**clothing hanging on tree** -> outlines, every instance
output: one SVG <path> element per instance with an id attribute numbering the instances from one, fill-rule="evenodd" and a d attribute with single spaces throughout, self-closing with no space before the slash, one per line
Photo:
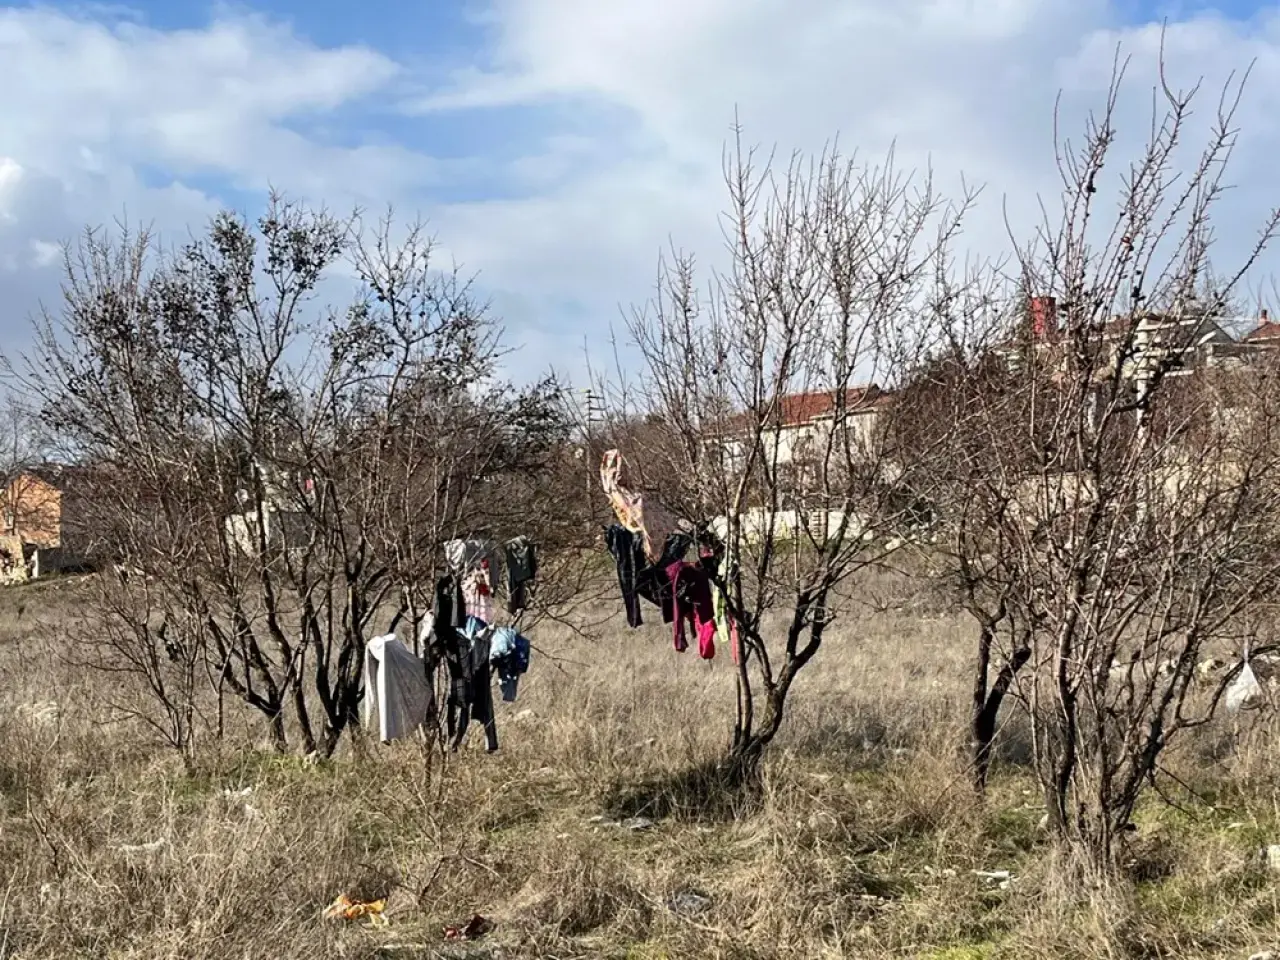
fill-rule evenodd
<path id="1" fill-rule="evenodd" d="M 525 536 L 518 536 L 508 541 L 504 546 L 504 562 L 507 573 L 508 597 L 508 612 L 514 615 L 526 610 L 529 588 L 537 578 L 537 553 L 535 545 Z"/>
<path id="2" fill-rule="evenodd" d="M 466 612 L 469 617 L 474 617 L 490 625 L 494 620 L 495 608 L 493 594 L 493 586 L 488 559 L 482 559 L 477 567 L 462 575 L 462 590 L 465 602 Z"/>
<path id="3" fill-rule="evenodd" d="M 460 580 L 455 576 L 448 574 L 437 580 L 435 594 L 434 620 L 435 630 L 439 637 L 441 625 L 456 629 L 462 627 L 466 621 L 465 601 L 462 595 Z"/>
<path id="4" fill-rule="evenodd" d="M 640 537 L 616 522 L 605 529 L 605 542 L 615 562 L 629 627 L 639 627 L 643 622 L 640 599 L 644 599 L 660 609 L 663 623 L 671 624 L 674 619 L 672 587 L 667 571 L 671 564 L 682 560 L 693 540 L 685 533 L 675 533 L 668 537 L 662 556 L 658 563 L 649 563 L 644 553 Z"/>
<path id="5" fill-rule="evenodd" d="M 646 563 L 636 576 L 637 592 L 645 599 L 660 609 L 663 623 L 670 624 L 674 621 L 673 585 L 668 572 L 672 564 L 682 561 L 693 541 L 687 534 L 677 532 L 668 537 L 660 560 L 656 563 Z"/>
<path id="6" fill-rule="evenodd" d="M 713 581 L 711 588 L 716 632 L 723 638 L 728 636 L 732 662 L 736 665 L 741 663 L 740 637 L 737 620 L 728 612 L 727 599 L 723 591 L 718 588 Z"/>
<path id="7" fill-rule="evenodd" d="M 736 562 L 729 556 L 719 537 L 704 524 L 697 530 L 698 550 L 698 565 L 708 576 L 717 635 L 722 639 L 728 638 L 732 662 L 737 666 L 741 661 L 740 636 L 737 620 L 729 613 L 727 598 L 716 582 L 720 572 L 724 571 L 723 582 L 736 574 L 737 568 Z"/>
<path id="8" fill-rule="evenodd" d="M 490 651 L 493 628 L 471 616 L 462 631 L 462 637 L 465 645 L 462 659 L 463 683 L 452 686 L 448 705 L 447 730 L 454 752 L 460 748 L 472 720 L 484 724 L 487 750 L 492 753 L 499 749 L 492 697 Z"/>
<path id="9" fill-rule="evenodd" d="M 704 570 L 693 564 L 678 561 L 668 566 L 667 573 L 672 585 L 674 604 L 674 645 L 676 650 L 683 652 L 688 646 L 686 626 L 691 627 L 698 645 L 699 655 L 704 659 L 712 659 L 715 655 L 715 615 L 710 588 L 711 582 Z"/>
<path id="10" fill-rule="evenodd" d="M 434 690 L 428 678 L 424 661 L 412 653 L 394 634 L 372 638 L 366 646 L 364 707 L 366 726 L 372 726 L 376 714 L 379 738 L 383 743 L 402 738 L 427 723 L 434 706 Z"/>
<path id="11" fill-rule="evenodd" d="M 460 576 L 480 566 L 483 561 L 488 561 L 491 569 L 496 570 L 499 563 L 498 551 L 495 543 L 491 540 L 479 538 L 459 539 L 448 540 L 444 545 L 445 558 L 451 572 Z"/>
<path id="12" fill-rule="evenodd" d="M 646 563 L 640 538 L 619 524 L 612 524 L 605 531 L 606 545 L 615 562 L 619 584 L 623 599 L 628 625 L 633 628 L 643 625 L 643 618 L 641 610 L 638 577 Z"/>
<path id="13" fill-rule="evenodd" d="M 449 682 L 449 693 L 447 698 L 450 720 L 450 735 L 452 737 L 454 705 L 466 699 L 469 680 L 463 639 L 459 628 L 466 623 L 465 609 L 459 586 L 455 577 L 448 575 L 437 580 L 432 633 L 435 654 L 444 661 Z"/>
<path id="14" fill-rule="evenodd" d="M 659 562 L 669 536 L 678 530 L 678 521 L 657 499 L 628 489 L 626 485 L 625 466 L 621 453 L 615 449 L 606 452 L 603 456 L 600 469 L 601 483 L 620 524 L 641 538 L 646 558 L 653 563 Z"/>
<path id="15" fill-rule="evenodd" d="M 492 668 L 498 672 L 499 684 L 504 702 L 512 702 L 517 698 L 519 678 L 527 672 L 530 660 L 531 648 L 529 641 L 512 627 L 505 626 L 494 629 L 490 650 L 490 661 Z"/>

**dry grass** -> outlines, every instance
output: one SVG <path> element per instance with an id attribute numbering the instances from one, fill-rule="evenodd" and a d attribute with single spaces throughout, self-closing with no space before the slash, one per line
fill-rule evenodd
<path id="1" fill-rule="evenodd" d="M 1177 808 L 1155 801 L 1142 810 L 1130 883 L 1094 891 L 1069 887 L 1037 827 L 1041 812 L 1016 736 L 1007 735 L 989 803 L 981 809 L 967 792 L 961 755 L 970 627 L 904 596 L 896 610 L 844 620 L 794 694 L 794 711 L 756 792 L 730 795 L 704 774 L 727 737 L 732 696 L 731 666 L 675 654 L 660 624 L 633 633 L 620 627 L 592 643 L 539 634 L 539 656 L 516 704 L 500 706 L 501 754 L 485 756 L 476 735 L 460 757 L 433 775 L 420 744 L 357 745 L 321 767 L 267 755 L 249 737 L 205 756 L 191 774 L 132 722 L 113 721 L 102 705 L 103 678 L 76 673 L 58 655 L 78 643 L 75 587 L 10 589 L 0 600 L 0 957 L 224 958 L 603 957 L 915 957 L 955 960 L 1013 957 L 1240 957 L 1277 944 L 1277 892 L 1257 851 L 1280 837 L 1271 729 L 1207 731 L 1172 760 L 1196 796 L 1179 787 Z M 319 913 L 339 893 L 389 899 L 386 927 L 324 924 Z M 442 943 L 442 925 L 463 922 L 476 911 L 496 922 L 492 934 L 465 950 Z M 634 832 L 596 818 L 647 814 L 653 827 Z M 1004 890 L 974 870 L 1010 870 L 1017 879 Z"/>

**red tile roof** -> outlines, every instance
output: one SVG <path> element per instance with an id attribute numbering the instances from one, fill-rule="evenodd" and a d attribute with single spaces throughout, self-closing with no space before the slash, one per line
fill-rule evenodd
<path id="1" fill-rule="evenodd" d="M 834 391 L 794 394 L 780 398 L 780 418 L 782 426 L 795 426 L 833 415 L 836 410 L 838 393 Z M 867 408 L 884 405 L 890 396 L 875 385 L 861 387 L 845 390 L 844 404 L 846 412 L 855 413 Z"/>
<path id="2" fill-rule="evenodd" d="M 1280 339 L 1280 323 L 1268 320 L 1265 320 L 1243 338 L 1245 342 L 1256 342 L 1276 339 Z"/>
<path id="3" fill-rule="evenodd" d="M 804 425 L 836 414 L 838 391 L 792 393 L 778 398 L 778 411 L 768 419 L 784 428 Z M 875 384 L 847 389 L 844 394 L 844 409 L 849 414 L 854 415 L 887 405 L 893 396 Z M 751 414 L 743 413 L 728 418 L 724 423 L 723 429 L 730 431 L 746 428 L 755 421 Z"/>

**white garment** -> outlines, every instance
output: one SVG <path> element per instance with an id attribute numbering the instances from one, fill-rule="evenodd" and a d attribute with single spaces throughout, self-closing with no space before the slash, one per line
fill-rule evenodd
<path id="1" fill-rule="evenodd" d="M 493 541 L 474 539 L 454 539 L 444 543 L 444 552 L 448 566 L 455 575 L 461 575 L 479 567 L 484 560 L 488 560 L 491 568 L 495 567 L 497 560 L 497 546 Z"/>
<path id="2" fill-rule="evenodd" d="M 1233 713 L 1260 705 L 1264 696 L 1262 689 L 1246 657 L 1241 673 L 1226 690 L 1226 705 L 1228 710 Z"/>
<path id="3" fill-rule="evenodd" d="M 371 727 L 373 714 L 377 711 L 380 740 L 384 742 L 405 737 L 426 722 L 434 701 L 434 691 L 427 679 L 424 661 L 415 655 L 392 634 L 371 639 L 366 649 L 365 725 Z"/>

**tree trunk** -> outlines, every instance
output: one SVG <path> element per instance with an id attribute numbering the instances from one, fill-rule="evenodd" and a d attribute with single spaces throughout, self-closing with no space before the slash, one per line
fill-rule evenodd
<path id="1" fill-rule="evenodd" d="M 286 754 L 288 750 L 288 741 L 284 713 L 282 706 L 270 715 L 270 732 L 273 751 L 278 754 Z"/>
<path id="2" fill-rule="evenodd" d="M 302 672 L 300 667 L 298 674 L 293 680 L 294 709 L 298 719 L 303 740 L 303 754 L 309 754 L 316 751 L 316 741 L 313 730 L 306 701 L 305 686 L 302 681 Z"/>
<path id="3" fill-rule="evenodd" d="M 790 684 L 778 683 L 767 694 L 759 727 L 737 736 L 728 757 L 727 767 L 744 781 L 758 774 L 759 763 L 765 750 L 779 731 L 784 717 L 785 707 Z"/>
<path id="4" fill-rule="evenodd" d="M 983 622 L 980 631 L 974 677 L 971 714 L 971 745 L 973 764 L 974 787 L 981 796 L 985 789 L 990 759 L 990 750 L 995 728 L 995 712 L 989 709 L 988 686 L 991 652 L 994 636 L 993 626 L 988 622 Z"/>
<path id="5" fill-rule="evenodd" d="M 979 664 L 976 676 L 971 726 L 972 740 L 974 787 L 980 795 L 985 792 L 990 768 L 992 750 L 1000 708 L 1017 673 L 1030 658 L 1030 647 L 1025 643 L 1016 650 L 1010 660 L 1003 665 L 994 683 L 987 690 L 987 679 L 990 667 L 991 631 L 984 627 L 979 646 Z"/>

